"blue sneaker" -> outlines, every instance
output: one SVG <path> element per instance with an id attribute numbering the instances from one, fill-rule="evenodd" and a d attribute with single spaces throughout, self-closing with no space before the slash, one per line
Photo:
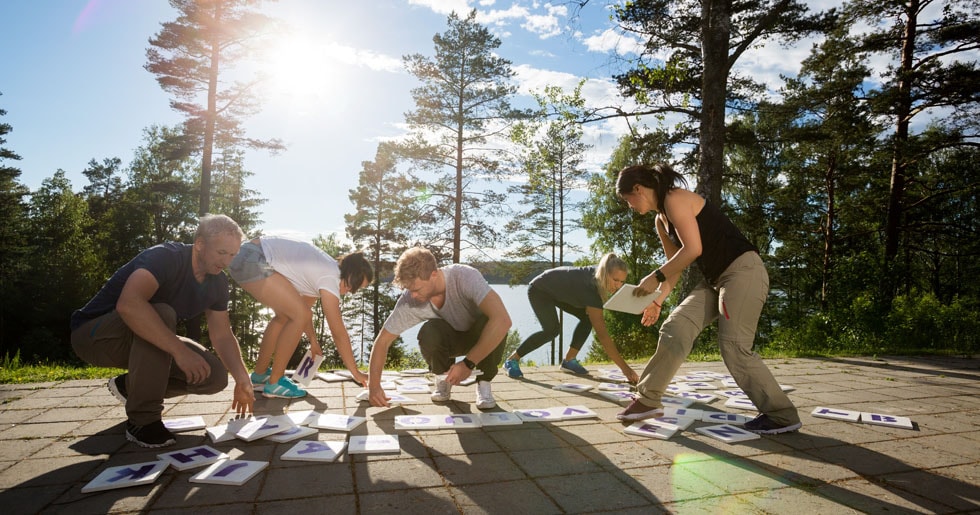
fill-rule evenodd
<path id="1" fill-rule="evenodd" d="M 306 396 L 307 392 L 284 376 L 275 384 L 266 384 L 263 388 L 263 396 L 269 398 L 287 398 L 285 399 L 300 398 Z"/>
<path id="2" fill-rule="evenodd" d="M 251 381 L 253 390 L 257 391 L 259 390 L 263 390 L 271 375 L 271 367 L 269 367 L 264 374 L 259 374 L 254 372 L 250 374 Z"/>
<path id="3" fill-rule="evenodd" d="M 509 359 L 505 361 L 503 367 L 507 372 L 508 376 L 512 378 L 522 378 L 523 374 L 520 368 L 519 364 L 519 360 Z"/>
<path id="4" fill-rule="evenodd" d="M 570 372 L 574 374 L 581 375 L 585 375 L 589 373 L 588 370 L 583 367 L 577 359 L 573 358 L 568 360 L 562 361 L 560 368 L 565 371 Z"/>

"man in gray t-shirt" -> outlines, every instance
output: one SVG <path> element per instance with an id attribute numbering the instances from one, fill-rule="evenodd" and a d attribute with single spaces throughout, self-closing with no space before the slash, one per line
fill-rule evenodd
<path id="1" fill-rule="evenodd" d="M 394 283 L 405 289 L 375 340 L 371 354 L 369 380 L 370 401 L 373 406 L 388 406 L 388 399 L 381 388 L 380 380 L 390 345 L 404 331 L 422 322 L 418 335 L 420 350 L 432 373 L 437 375 L 433 402 L 449 401 L 451 387 L 465 380 L 478 368 L 480 377 L 477 383 L 476 406 L 482 410 L 496 407 L 489 384 L 496 374 L 503 354 L 506 336 L 511 326 L 511 320 L 500 298 L 478 271 L 470 266 L 455 264 L 438 268 L 434 255 L 426 249 L 415 247 L 404 252 L 396 262 Z"/>

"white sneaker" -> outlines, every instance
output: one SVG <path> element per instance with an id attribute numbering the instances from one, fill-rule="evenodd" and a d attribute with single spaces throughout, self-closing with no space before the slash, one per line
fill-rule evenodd
<path id="1" fill-rule="evenodd" d="M 476 391 L 476 407 L 480 409 L 490 409 L 496 407 L 496 403 L 491 390 L 491 383 L 488 381 L 478 381 Z"/>
<path id="2" fill-rule="evenodd" d="M 433 402 L 445 402 L 450 400 L 451 392 L 451 386 L 443 377 L 435 376 L 435 391 L 430 395 Z"/>

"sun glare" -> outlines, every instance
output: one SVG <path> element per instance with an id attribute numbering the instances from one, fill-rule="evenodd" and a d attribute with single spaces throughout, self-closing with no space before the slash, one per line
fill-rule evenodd
<path id="1" fill-rule="evenodd" d="M 282 105 L 294 113 L 307 114 L 320 105 L 327 103 L 334 92 L 332 87 L 337 78 L 332 76 L 331 71 L 335 64 L 330 58 L 323 44 L 309 38 L 298 36 L 287 36 L 269 48 L 265 56 L 265 72 L 268 76 L 266 87 L 269 101 Z"/>

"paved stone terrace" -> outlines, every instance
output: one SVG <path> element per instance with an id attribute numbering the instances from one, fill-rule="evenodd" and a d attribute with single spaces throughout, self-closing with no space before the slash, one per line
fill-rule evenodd
<path id="1" fill-rule="evenodd" d="M 207 443 L 240 459 L 270 461 L 270 466 L 242 486 L 201 485 L 187 481 L 196 471 L 167 470 L 153 485 L 82 494 L 79 489 L 106 467 L 155 460 L 159 451 L 140 449 L 124 440 L 124 409 L 107 391 L 103 380 L 0 386 L 0 508 L 5 513 L 229 513 L 434 514 L 445 513 L 767 513 L 980 513 L 980 359 L 890 357 L 875 359 L 797 359 L 768 361 L 779 382 L 797 388 L 789 394 L 800 409 L 804 425 L 800 432 L 729 445 L 687 429 L 664 441 L 626 435 L 614 415 L 621 407 L 596 395 L 559 392 L 550 387 L 561 382 L 590 383 L 590 378 L 570 376 L 554 367 L 525 367 L 525 380 L 512 380 L 501 374 L 493 383 L 499 409 L 544 408 L 562 405 L 586 405 L 600 414 L 597 419 L 454 431 L 400 432 L 400 455 L 343 455 L 334 463 L 283 461 L 278 457 L 295 444 L 263 441 L 211 443 L 203 430 L 179 434 L 176 449 Z M 394 433 L 394 415 L 473 412 L 474 386 L 453 389 L 454 401 L 442 406 L 426 403 L 384 409 L 367 407 L 353 398 L 362 389 L 352 382 L 332 383 L 314 380 L 309 398 L 293 401 L 261 399 L 256 406 L 259 415 L 301 410 L 353 414 L 369 417 L 353 434 Z M 202 415 L 210 426 L 229 420 L 231 387 L 219 395 L 168 399 L 164 418 Z M 817 405 L 910 417 L 917 427 L 908 430 L 816 418 L 809 415 Z M 705 370 L 727 372 L 721 362 L 685 364 L 681 372 Z M 346 434 L 320 430 L 319 440 L 344 439 Z M 725 411 L 719 400 L 707 408 Z"/>

